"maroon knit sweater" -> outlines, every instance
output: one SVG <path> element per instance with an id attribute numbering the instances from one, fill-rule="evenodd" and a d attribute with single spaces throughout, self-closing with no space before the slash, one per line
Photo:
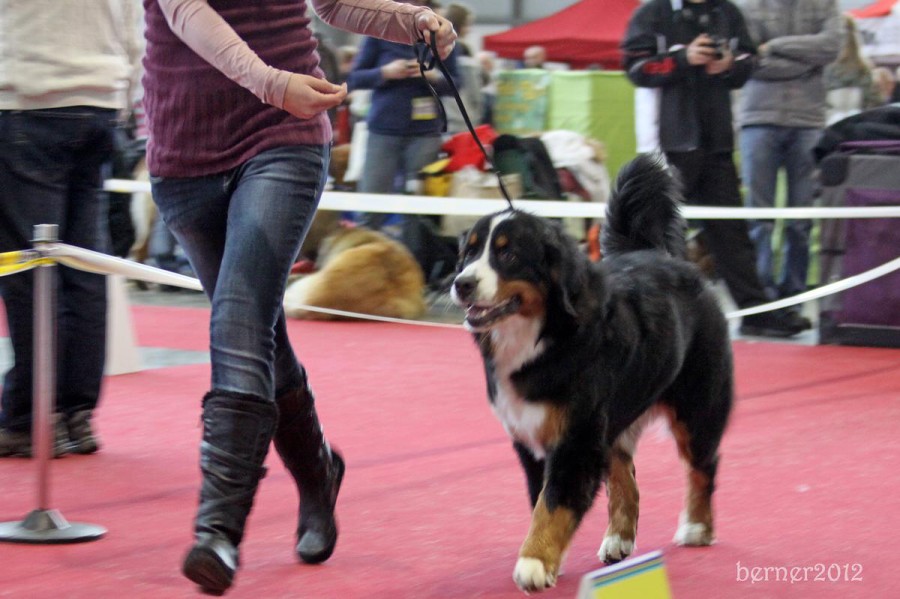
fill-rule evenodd
<path id="1" fill-rule="evenodd" d="M 147 162 L 150 175 L 169 177 L 193 177 L 226 171 L 241 164 L 264 150 L 288 145 L 329 143 L 333 135 L 326 112 L 311 119 L 301 120 L 280 109 L 263 103 L 252 93 L 231 80 L 196 54 L 172 32 L 155 0 L 144 0 L 147 48 L 144 60 L 144 104 L 150 132 L 147 148 Z M 292 72 L 323 77 L 316 48 L 317 43 L 308 26 L 305 0 L 209 0 L 211 4 L 245 42 L 270 66 Z"/>

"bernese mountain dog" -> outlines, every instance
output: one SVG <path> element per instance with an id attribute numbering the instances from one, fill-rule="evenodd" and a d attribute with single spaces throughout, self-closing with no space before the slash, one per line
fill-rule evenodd
<path id="1" fill-rule="evenodd" d="M 709 545 L 714 539 L 712 501 L 720 443 L 733 402 L 733 366 L 728 326 L 716 298 L 698 269 L 685 258 L 685 223 L 680 215 L 681 196 L 678 183 L 659 156 L 641 155 L 622 168 L 607 210 L 602 238 L 603 260 L 592 263 L 558 224 L 514 208 L 481 218 L 461 241 L 460 260 L 450 295 L 466 312 L 465 325 L 473 334 L 483 358 L 490 404 L 511 438 L 524 471 L 533 511 L 530 529 L 520 549 L 512 578 L 524 592 L 553 587 L 570 540 L 605 480 L 608 496 L 608 526 L 597 556 L 606 563 L 622 560 L 634 551 L 639 507 L 633 455 L 641 431 L 655 415 L 666 416 L 686 469 L 687 493 L 674 541 L 683 545 Z"/>

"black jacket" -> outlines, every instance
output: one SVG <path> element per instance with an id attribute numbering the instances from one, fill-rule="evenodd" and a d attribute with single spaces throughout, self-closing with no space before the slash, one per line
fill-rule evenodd
<path id="1" fill-rule="evenodd" d="M 624 68 L 629 78 L 637 87 L 660 88 L 659 139 L 662 151 L 681 152 L 702 149 L 713 152 L 727 152 L 733 150 L 734 140 L 730 92 L 743 86 L 750 76 L 756 49 L 749 35 L 739 8 L 727 0 L 707 0 L 709 18 L 697 18 L 690 2 L 678 9 L 679 0 L 651 0 L 639 7 L 631 17 L 622 45 Z M 726 41 L 735 57 L 733 69 L 717 75 L 708 75 L 703 68 L 687 63 L 686 48 L 701 32 Z"/>

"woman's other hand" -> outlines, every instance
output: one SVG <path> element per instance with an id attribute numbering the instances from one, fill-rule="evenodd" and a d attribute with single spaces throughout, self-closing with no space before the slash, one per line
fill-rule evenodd
<path id="1" fill-rule="evenodd" d="M 283 109 L 293 115 L 303 119 L 309 119 L 322 112 L 341 104 L 347 96 L 347 88 L 346 83 L 339 85 L 312 76 L 300 74 L 292 74 L 285 91 Z"/>

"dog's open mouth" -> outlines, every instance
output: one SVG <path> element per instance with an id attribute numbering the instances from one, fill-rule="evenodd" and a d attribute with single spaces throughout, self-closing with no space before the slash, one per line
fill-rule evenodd
<path id="1" fill-rule="evenodd" d="M 486 305 L 473 304 L 468 307 L 466 311 L 466 324 L 473 329 L 483 329 L 491 325 L 505 317 L 510 315 L 516 313 L 521 305 L 521 300 L 517 295 L 498 304 Z"/>

